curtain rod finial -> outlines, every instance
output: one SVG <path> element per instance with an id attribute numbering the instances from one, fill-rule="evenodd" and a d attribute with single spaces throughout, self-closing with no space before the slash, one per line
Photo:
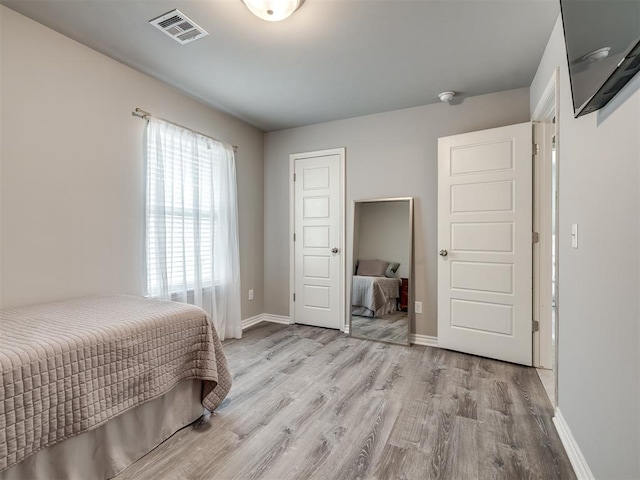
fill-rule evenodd
<path id="1" fill-rule="evenodd" d="M 136 107 L 134 111 L 132 113 L 133 116 L 136 116 L 140 118 L 147 119 L 151 116 L 150 113 L 147 112 L 137 107 Z"/>

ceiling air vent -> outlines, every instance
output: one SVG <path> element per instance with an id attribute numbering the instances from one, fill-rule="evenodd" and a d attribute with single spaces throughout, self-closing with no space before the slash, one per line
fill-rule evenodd
<path id="1" fill-rule="evenodd" d="M 186 44 L 208 35 L 206 31 L 200 27 L 181 12 L 176 9 L 149 21 L 150 23 L 181 44 Z"/>

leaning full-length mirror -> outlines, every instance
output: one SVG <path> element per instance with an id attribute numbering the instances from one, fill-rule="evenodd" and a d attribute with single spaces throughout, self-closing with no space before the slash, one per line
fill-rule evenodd
<path id="1" fill-rule="evenodd" d="M 400 344 L 408 345 L 412 315 L 413 259 L 413 198 L 390 198 L 355 201 L 353 212 L 353 263 L 351 293 L 351 313 L 350 334 L 355 337 Z"/>

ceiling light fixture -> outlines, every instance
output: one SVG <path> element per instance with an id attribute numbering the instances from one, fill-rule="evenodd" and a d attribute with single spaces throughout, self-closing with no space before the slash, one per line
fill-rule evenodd
<path id="1" fill-rule="evenodd" d="M 611 47 L 604 47 L 597 49 L 586 54 L 579 59 L 579 61 L 585 61 L 591 63 L 599 61 L 604 59 L 608 57 L 610 53 Z"/>
<path id="2" fill-rule="evenodd" d="M 446 91 L 439 94 L 439 99 L 440 97 L 441 102 L 448 102 L 452 100 L 455 95 L 455 92 L 451 91 Z"/>
<path id="3" fill-rule="evenodd" d="M 304 0 L 242 0 L 245 5 L 253 14 L 262 19 L 268 21 L 280 21 L 286 19 L 296 11 L 304 2 Z"/>

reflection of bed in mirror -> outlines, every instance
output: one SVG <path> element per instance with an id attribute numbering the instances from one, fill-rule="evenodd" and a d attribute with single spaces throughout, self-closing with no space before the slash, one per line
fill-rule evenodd
<path id="1" fill-rule="evenodd" d="M 356 337 L 409 345 L 409 326 L 412 313 L 408 307 L 412 268 L 412 198 L 395 198 L 358 201 L 354 202 L 354 226 L 353 255 L 354 265 L 351 288 L 351 321 L 350 334 Z"/>
<path id="2" fill-rule="evenodd" d="M 375 276 L 361 276 L 357 274 L 353 276 L 352 293 L 352 315 L 374 318 L 379 318 L 387 314 L 395 312 L 398 310 L 400 295 L 401 280 L 398 278 L 391 278 Z"/>
<path id="3" fill-rule="evenodd" d="M 407 328 L 407 313 L 400 310 L 401 279 L 396 277 L 364 276 L 356 274 L 353 278 L 352 285 L 352 322 L 355 334 L 376 340 L 383 340 L 395 343 L 405 343 Z"/>

